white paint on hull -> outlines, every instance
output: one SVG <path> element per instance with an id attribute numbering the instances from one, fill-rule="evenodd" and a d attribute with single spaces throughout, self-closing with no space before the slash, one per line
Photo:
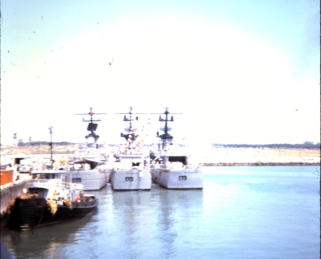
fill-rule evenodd
<path id="1" fill-rule="evenodd" d="M 161 169 L 162 170 L 158 170 L 158 177 L 156 172 L 157 179 L 156 180 L 158 184 L 167 189 L 202 189 L 203 187 L 203 183 L 202 174 L 200 170 L 198 169 L 181 169 L 177 170 Z"/>
<path id="2" fill-rule="evenodd" d="M 113 171 L 111 177 L 111 185 L 113 190 L 150 190 L 151 188 L 151 174 L 149 170 L 140 170 L 136 169 L 124 170 L 119 170 L 119 169 Z"/>
<path id="3" fill-rule="evenodd" d="M 95 170 L 81 171 L 72 171 L 70 172 L 71 180 L 72 182 L 77 183 L 81 183 L 83 186 L 83 190 L 87 191 L 98 190 L 102 189 L 106 184 L 107 182 L 107 174 L 108 172 L 104 170 L 94 169 Z"/>

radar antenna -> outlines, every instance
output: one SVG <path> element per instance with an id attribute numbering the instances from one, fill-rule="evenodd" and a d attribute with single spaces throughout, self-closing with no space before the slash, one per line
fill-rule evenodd
<path id="1" fill-rule="evenodd" d="M 100 136 L 95 133 L 96 129 L 97 131 L 98 124 L 94 122 L 98 122 L 102 120 L 98 119 L 93 119 L 93 116 L 96 115 L 102 115 L 107 113 L 94 113 L 92 107 L 90 107 L 90 111 L 88 113 L 76 114 L 77 115 L 89 115 L 91 119 L 87 120 L 83 118 L 82 121 L 85 122 L 89 122 L 87 127 L 87 131 L 91 132 L 87 135 L 84 137 L 87 139 L 91 137 L 94 139 L 95 143 L 96 143 L 99 137 Z"/>
<path id="2" fill-rule="evenodd" d="M 174 117 L 172 116 L 168 116 L 171 114 L 182 114 L 180 113 L 170 113 L 168 110 L 168 108 L 166 108 L 164 113 L 159 116 L 159 121 L 165 123 L 164 128 L 160 129 L 165 133 L 161 134 L 158 132 L 157 131 L 157 135 L 162 141 L 162 148 L 164 149 L 168 143 L 171 144 L 172 139 L 173 141 L 173 136 L 169 134 L 169 131 L 172 129 L 168 127 L 168 122 L 172 122 L 174 121 Z"/>
<path id="3" fill-rule="evenodd" d="M 119 114 L 125 114 L 123 120 L 124 121 L 129 122 L 129 127 L 125 130 L 129 133 L 123 134 L 125 133 L 121 133 L 121 137 L 124 137 L 128 143 L 132 142 L 136 140 L 137 136 L 134 132 L 133 125 L 132 127 L 132 122 L 136 120 L 136 121 L 138 120 L 138 116 L 134 117 L 132 110 L 133 110 L 131 106 L 129 109 L 129 112 L 125 113 L 116 113 Z"/>

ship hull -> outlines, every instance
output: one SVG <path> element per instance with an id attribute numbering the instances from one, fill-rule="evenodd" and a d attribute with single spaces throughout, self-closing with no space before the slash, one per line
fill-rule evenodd
<path id="1" fill-rule="evenodd" d="M 161 169 L 157 168 L 158 169 L 152 168 L 154 169 L 151 169 L 152 182 L 156 184 L 159 184 L 159 180 Z"/>
<path id="2" fill-rule="evenodd" d="M 183 169 L 179 170 L 160 170 L 156 171 L 157 178 L 156 180 L 159 185 L 167 189 L 203 189 L 203 184 L 202 173 L 198 170 L 186 169 Z"/>
<path id="3" fill-rule="evenodd" d="M 52 219 L 52 215 L 49 207 L 45 199 L 41 198 L 35 198 L 23 199 L 19 198 L 16 198 L 14 203 L 9 210 L 8 225 L 9 229 L 22 229 L 27 227 L 31 228 L 41 223 L 50 221 Z"/>
<path id="4" fill-rule="evenodd" d="M 86 191 L 90 191 L 99 190 L 106 186 L 106 185 L 108 181 L 108 173 L 107 171 L 105 172 L 97 170 L 94 170 L 90 171 L 74 171 L 70 172 L 71 181 L 74 183 L 79 183 L 83 185 L 83 190 Z"/>
<path id="5" fill-rule="evenodd" d="M 77 217 L 82 217 L 89 213 L 97 208 L 96 199 L 89 202 L 73 202 L 72 207 L 66 206 L 68 205 L 62 203 L 56 206 L 56 211 L 53 212 L 51 208 L 46 199 L 37 197 L 33 197 L 25 199 L 19 197 L 16 198 L 14 204 L 9 208 L 8 228 L 13 229 L 20 230 L 31 229 L 37 226 L 58 222 L 70 219 Z"/>
<path id="6" fill-rule="evenodd" d="M 130 170 L 115 170 L 112 172 L 111 179 L 111 185 L 113 190 L 123 191 L 132 190 L 150 190 L 151 188 L 151 173 L 147 170 L 138 170 L 132 169 Z"/>

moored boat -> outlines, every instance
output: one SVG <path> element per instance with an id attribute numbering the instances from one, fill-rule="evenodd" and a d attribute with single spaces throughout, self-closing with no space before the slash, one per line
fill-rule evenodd
<path id="1" fill-rule="evenodd" d="M 88 142 L 85 147 L 82 146 L 78 151 L 74 158 L 73 165 L 70 169 L 71 182 L 79 183 L 83 184 L 85 191 L 98 190 L 102 189 L 110 180 L 111 169 L 107 165 L 107 161 L 106 150 L 103 149 L 103 144 L 98 144 L 97 141 L 99 137 L 96 132 L 98 126 L 97 122 L 101 119 L 94 119 L 94 115 L 101 115 L 106 113 L 94 113 L 92 107 L 90 107 L 90 112 L 82 114 L 77 115 L 87 115 L 90 117 L 89 120 L 83 119 L 84 122 L 88 122 L 87 131 L 91 132 L 85 136 L 85 138 L 94 142 Z"/>
<path id="2" fill-rule="evenodd" d="M 202 175 L 201 171 L 198 166 L 194 166 L 188 163 L 188 157 L 180 154 L 179 156 L 167 154 L 162 156 L 159 162 L 159 166 L 155 166 L 151 168 L 152 176 L 154 182 L 167 189 L 202 189 L 203 187 Z"/>
<path id="3" fill-rule="evenodd" d="M 169 133 L 168 121 L 173 121 L 173 117 L 169 118 L 169 113 L 167 108 L 164 114 L 165 118 L 160 117 L 160 121 L 165 122 L 165 126 L 163 129 L 164 133 L 158 136 L 161 140 L 161 144 L 159 145 L 158 156 L 151 152 L 150 156 L 152 161 L 151 164 L 151 171 L 153 182 L 158 184 L 163 187 L 167 189 L 203 189 L 203 184 L 202 173 L 198 165 L 190 163 L 190 157 L 183 152 L 182 152 L 181 148 L 178 148 L 174 151 L 172 140 L 173 138 Z"/>
<path id="4" fill-rule="evenodd" d="M 119 162 L 115 162 L 115 166 L 112 171 L 111 178 L 111 185 L 113 190 L 151 190 L 151 174 L 148 165 L 147 166 L 148 157 L 141 154 L 130 154 L 121 154 L 117 157 Z"/>
<path id="5" fill-rule="evenodd" d="M 8 227 L 11 229 L 18 229 L 23 230 L 32 228 L 41 225 L 58 222 L 76 217 L 81 217 L 96 209 L 97 207 L 97 201 L 94 195 L 88 195 L 83 192 L 82 185 L 68 182 L 66 177 L 67 171 L 46 170 L 44 171 L 36 171 L 32 172 L 33 178 L 32 182 L 26 187 L 26 192 L 16 198 L 12 204 L 8 208 Z"/>
<path id="6" fill-rule="evenodd" d="M 111 177 L 111 185 L 113 190 L 121 191 L 136 190 L 150 190 L 152 183 L 150 170 L 149 163 L 149 159 L 148 155 L 141 151 L 141 147 L 137 139 L 138 136 L 135 132 L 135 130 L 132 126 L 133 116 L 131 108 L 128 114 L 130 115 L 128 119 L 125 114 L 124 121 L 129 121 L 129 127 L 126 134 L 121 133 L 121 137 L 126 138 L 127 144 L 124 150 L 115 155 L 116 161 L 112 170 Z"/>

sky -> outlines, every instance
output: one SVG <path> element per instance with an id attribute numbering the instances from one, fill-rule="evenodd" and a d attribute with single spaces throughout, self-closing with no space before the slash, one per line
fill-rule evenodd
<path id="1" fill-rule="evenodd" d="M 206 1 L 166 0 L 162 1 L 126 0 L 110 1 L 86 0 L 2 0 L 1 8 L 1 144 L 13 142 L 13 134 L 24 141 L 49 140 L 49 127 L 53 126 L 53 140 L 59 141 L 83 142 L 87 126 L 76 113 L 87 113 L 92 106 L 94 112 L 108 113 L 97 117 L 101 119 L 97 131 L 104 143 L 121 143 L 120 133 L 126 125 L 116 113 L 128 111 L 130 106 L 138 113 L 163 113 L 166 107 L 173 113 L 180 113 L 171 124 L 174 137 L 193 143 L 240 143 L 247 144 L 320 142 L 320 2 L 315 0 L 266 0 L 254 1 L 246 0 Z M 137 127 L 144 131 L 145 139 L 152 140 L 160 126 L 157 115 L 141 115 Z"/>

